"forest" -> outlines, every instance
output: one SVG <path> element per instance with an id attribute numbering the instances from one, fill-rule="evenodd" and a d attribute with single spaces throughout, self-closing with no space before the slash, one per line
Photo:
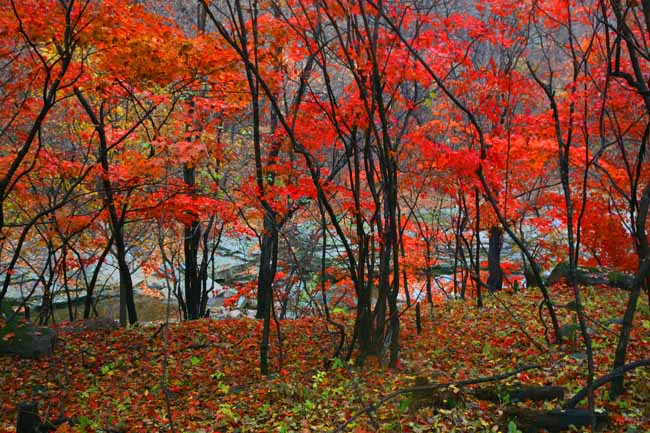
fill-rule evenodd
<path id="1" fill-rule="evenodd" d="M 249 432 L 516 432 L 605 431 L 633 433 L 650 432 L 650 0 L 0 0 L 0 432 L 161 432 L 184 433 Z"/>

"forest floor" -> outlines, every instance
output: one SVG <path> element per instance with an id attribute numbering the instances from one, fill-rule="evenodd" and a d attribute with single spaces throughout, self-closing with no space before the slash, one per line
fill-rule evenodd
<path id="1" fill-rule="evenodd" d="M 402 346 L 399 370 L 389 370 L 372 359 L 361 369 L 335 359 L 328 370 L 323 365 L 338 344 L 338 334 L 321 318 L 281 321 L 283 364 L 274 332 L 271 361 L 274 374 L 267 378 L 260 376 L 258 365 L 258 345 L 262 323 L 250 319 L 197 321 L 170 325 L 168 333 L 153 327 L 87 332 L 60 331 L 54 355 L 38 360 L 0 358 L 0 431 L 15 431 L 17 402 L 38 401 L 41 416 L 52 420 L 62 415 L 74 419 L 74 424 L 64 423 L 56 431 L 113 431 L 146 432 L 170 431 L 181 432 L 328 432 L 350 419 L 359 411 L 396 390 L 414 385 L 416 376 L 423 376 L 434 382 L 448 382 L 503 373 L 528 364 L 539 364 L 541 368 L 528 370 L 501 382 L 565 386 L 568 398 L 585 384 L 586 360 L 574 340 L 549 350 L 544 340 L 544 329 L 537 316 L 538 294 L 533 290 L 511 295 L 504 293 L 486 299 L 486 307 L 478 311 L 473 302 L 452 301 L 436 306 L 432 316 L 424 305 L 422 334 L 416 335 L 414 313 L 411 309 L 402 316 Z M 349 424 L 343 431 L 352 432 L 484 432 L 509 431 L 500 419 L 508 401 L 495 403 L 476 400 L 469 392 L 471 387 L 453 387 L 451 391 L 459 396 L 456 406 L 443 409 L 412 404 L 412 394 L 401 395 Z M 616 402 L 608 402 L 606 386 L 597 391 L 596 407 L 608 411 L 612 421 L 606 431 L 629 432 L 650 432 L 650 368 L 641 368 L 626 375 L 627 392 Z M 587 314 L 591 317 L 597 376 L 610 371 L 619 325 L 613 321 L 621 317 L 627 293 L 616 289 L 583 289 Z M 650 312 L 645 295 L 640 301 L 628 360 L 642 359 L 650 354 Z M 567 304 L 573 296 L 566 287 L 553 287 L 551 296 L 559 304 Z M 569 307 L 559 309 L 561 324 L 574 324 L 577 319 Z M 517 404 L 550 409 L 561 405 L 556 402 Z M 521 326 L 544 349 L 537 348 L 521 330 Z M 345 320 L 350 326 L 350 319 L 339 315 L 336 320 Z M 165 363 L 168 377 L 162 379 Z M 516 322 L 506 308 L 517 317 Z"/>

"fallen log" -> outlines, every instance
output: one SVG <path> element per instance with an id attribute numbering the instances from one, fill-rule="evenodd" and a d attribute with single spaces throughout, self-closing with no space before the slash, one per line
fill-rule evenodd
<path id="1" fill-rule="evenodd" d="M 504 431 L 508 431 L 508 426 L 512 422 L 516 425 L 517 429 L 525 433 L 535 433 L 544 430 L 551 432 L 560 432 L 591 425 L 589 411 L 585 409 L 571 409 L 543 411 L 516 406 L 510 406 L 505 409 L 500 421 L 500 424 Z M 609 417 L 607 413 L 601 412 L 595 412 L 597 430 L 601 430 L 609 424 Z"/>
<path id="2" fill-rule="evenodd" d="M 477 399 L 486 401 L 512 403 L 526 401 L 548 401 L 558 399 L 564 399 L 565 388 L 557 386 L 542 386 L 534 385 L 515 384 L 507 386 L 497 386 L 481 387 L 474 390 L 473 394 Z"/>

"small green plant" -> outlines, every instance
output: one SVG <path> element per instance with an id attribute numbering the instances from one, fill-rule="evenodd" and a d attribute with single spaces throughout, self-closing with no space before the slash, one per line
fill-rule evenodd
<path id="1" fill-rule="evenodd" d="M 320 371 L 319 369 L 312 377 L 312 385 L 313 389 L 317 389 L 325 380 L 326 376 L 327 373 L 324 371 Z"/>
<path id="2" fill-rule="evenodd" d="M 225 376 L 225 374 L 218 370 L 216 371 L 210 375 L 210 378 L 214 380 L 216 383 L 218 390 L 223 394 L 227 394 L 230 390 L 230 386 L 222 380 Z"/>
<path id="3" fill-rule="evenodd" d="M 101 371 L 102 375 L 109 376 L 113 375 L 115 373 L 115 369 L 116 367 L 113 363 L 109 363 L 102 366 Z"/>
<path id="4" fill-rule="evenodd" d="M 219 418 L 222 418 L 232 422 L 236 422 L 238 419 L 237 415 L 235 414 L 233 405 L 229 404 L 221 404 L 218 409 L 217 414 Z"/>
<path id="5" fill-rule="evenodd" d="M 499 399 L 502 405 L 507 405 L 511 403 L 511 398 L 510 394 L 507 389 L 501 389 L 499 395 Z"/>
<path id="6" fill-rule="evenodd" d="M 344 363 L 343 362 L 340 358 L 336 357 L 334 358 L 332 358 L 332 368 L 335 369 L 343 368 L 344 367 Z"/>
<path id="7" fill-rule="evenodd" d="M 524 433 L 520 430 L 519 430 L 515 422 L 514 421 L 510 421 L 508 425 L 508 433 Z"/>

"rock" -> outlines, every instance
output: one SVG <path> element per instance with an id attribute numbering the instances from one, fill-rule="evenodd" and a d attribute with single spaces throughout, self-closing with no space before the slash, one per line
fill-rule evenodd
<path id="1" fill-rule="evenodd" d="M 29 322 L 15 320 L 6 324 L 0 331 L 0 355 L 15 355 L 27 358 L 38 358 L 51 355 L 53 352 L 56 336 L 54 331 L 47 328 L 39 327 Z"/>
<path id="2" fill-rule="evenodd" d="M 227 312 L 227 316 L 230 318 L 239 318 L 242 316 L 242 312 L 238 310 L 231 310 Z"/>
<path id="3" fill-rule="evenodd" d="M 57 327 L 57 332 L 62 332 L 74 334 L 87 332 L 108 331 L 112 331 L 119 328 L 119 323 L 113 319 L 107 318 L 94 318 L 96 319 L 91 319 L 68 323 L 58 328 Z"/>
<path id="4" fill-rule="evenodd" d="M 603 269 L 599 269 L 579 267 L 576 273 L 576 277 L 578 284 L 587 286 L 602 285 L 624 289 L 631 289 L 634 279 L 633 277 L 624 273 L 615 271 L 611 272 Z M 553 285 L 568 280 L 569 274 L 569 265 L 565 262 L 561 262 L 553 269 L 548 279 L 548 284 Z"/>

